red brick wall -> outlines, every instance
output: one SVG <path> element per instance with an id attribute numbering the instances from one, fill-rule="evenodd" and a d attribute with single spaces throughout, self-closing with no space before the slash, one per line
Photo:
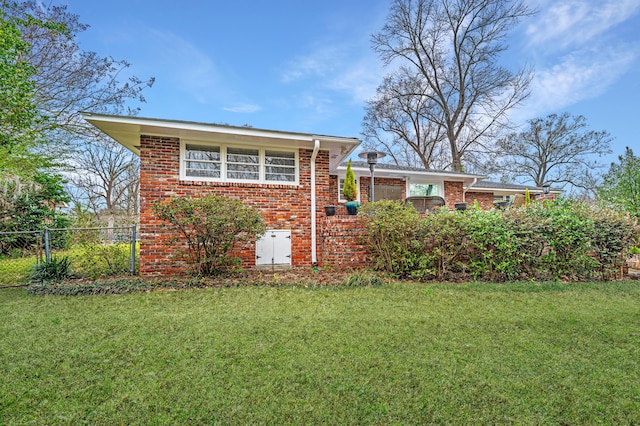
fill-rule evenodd
<path id="1" fill-rule="evenodd" d="M 494 208 L 494 198 L 493 193 L 468 192 L 465 197 L 467 203 L 468 201 L 469 206 L 473 206 L 475 201 L 477 201 L 481 209 L 488 210 Z"/>
<path id="2" fill-rule="evenodd" d="M 401 178 L 376 178 L 374 177 L 376 185 L 396 186 L 401 188 L 402 192 L 402 199 L 406 198 L 406 181 Z M 359 197 L 362 204 L 367 203 L 370 187 L 370 177 L 361 176 L 359 179 Z M 330 183 L 331 205 L 339 205 L 338 194 L 338 187 L 339 183 L 338 176 L 334 175 L 330 175 Z"/>
<path id="3" fill-rule="evenodd" d="M 214 182 L 180 181 L 179 176 L 179 162 L 180 140 L 176 138 L 141 136 L 140 166 L 141 170 L 141 184 L 140 188 L 141 214 L 140 272 L 144 275 L 155 275 L 176 273 L 184 270 L 185 266 L 175 259 L 176 250 L 179 246 L 174 243 L 168 244 L 173 236 L 152 213 L 152 203 L 168 199 L 173 196 L 195 197 L 210 194 L 222 195 L 239 200 L 259 210 L 268 229 L 290 229 L 292 238 L 292 266 L 311 265 L 311 222 L 310 159 L 312 150 L 299 149 L 299 184 L 294 186 L 288 185 Z M 328 151 L 320 150 L 316 159 L 316 189 L 318 217 L 324 215 L 323 207 L 328 204 L 331 197 L 329 190 L 329 164 Z M 255 245 L 251 244 L 239 254 L 242 258 L 244 267 L 255 267 Z"/>
<path id="4" fill-rule="evenodd" d="M 462 182 L 444 181 L 444 196 L 447 208 L 452 209 L 456 208 L 454 203 L 463 202 L 463 186 Z"/>
<path id="5" fill-rule="evenodd" d="M 361 243 L 361 238 L 364 234 L 364 225 L 361 219 L 356 216 L 333 216 L 331 217 L 323 217 L 319 222 L 320 229 L 319 250 L 319 262 L 323 265 L 358 267 L 366 266 L 369 254 L 366 244 Z"/>
<path id="6" fill-rule="evenodd" d="M 380 185 L 401 187 L 402 192 L 402 199 L 406 199 L 406 181 L 401 178 L 378 178 L 374 176 L 374 181 L 376 186 Z M 360 177 L 360 199 L 362 203 L 368 202 L 371 183 L 371 177 Z M 379 199 L 374 193 L 374 197 L 377 201 Z"/>

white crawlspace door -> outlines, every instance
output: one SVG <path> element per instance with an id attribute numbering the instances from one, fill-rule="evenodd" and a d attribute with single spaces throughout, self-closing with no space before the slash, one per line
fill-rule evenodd
<path id="1" fill-rule="evenodd" d="M 268 230 L 256 243 L 256 265 L 291 265 L 291 230 Z"/>

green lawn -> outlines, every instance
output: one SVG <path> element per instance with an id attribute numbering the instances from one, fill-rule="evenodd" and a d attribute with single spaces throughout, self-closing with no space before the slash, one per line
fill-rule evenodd
<path id="1" fill-rule="evenodd" d="M 491 285 L 487 284 L 450 285 L 394 284 L 376 288 L 342 288 L 250 287 L 155 292 L 125 295 L 72 297 L 28 296 L 24 289 L 0 289 L 0 424 L 393 424 L 640 424 L 640 282 L 616 282 L 612 283 Z"/>
<path id="2" fill-rule="evenodd" d="M 59 258 L 68 257 L 71 267 L 71 272 L 74 276 L 97 278 L 102 276 L 121 275 L 128 273 L 130 269 L 130 244 L 105 245 L 96 244 L 83 246 L 79 245 L 67 250 L 54 250 L 52 257 Z M 38 257 L 35 255 L 17 258 L 0 257 L 0 288 L 27 284 L 29 280 L 29 275 L 38 262 Z M 136 247 L 136 262 L 139 262 L 139 243 Z"/>

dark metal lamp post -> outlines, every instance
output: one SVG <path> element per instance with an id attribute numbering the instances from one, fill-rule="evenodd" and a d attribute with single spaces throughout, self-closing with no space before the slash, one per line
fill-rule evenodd
<path id="1" fill-rule="evenodd" d="M 374 151 L 368 152 L 363 152 L 359 154 L 360 158 L 366 159 L 370 169 L 370 181 L 371 179 L 370 187 L 370 200 L 371 202 L 375 201 L 374 196 L 374 170 L 378 160 L 386 156 L 386 154 L 382 152 Z"/>

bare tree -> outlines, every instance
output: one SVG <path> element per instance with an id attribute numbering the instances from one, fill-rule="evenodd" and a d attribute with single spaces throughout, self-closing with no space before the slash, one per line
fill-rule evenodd
<path id="1" fill-rule="evenodd" d="M 382 30 L 372 36 L 373 47 L 387 66 L 398 60 L 401 66 L 400 78 L 408 79 L 419 78 L 421 83 L 400 85 L 408 91 L 399 94 L 399 98 L 424 97 L 427 108 L 422 108 L 422 101 L 409 115 L 419 117 L 433 127 L 432 143 L 437 144 L 437 138 L 443 133 L 449 146 L 452 170 L 461 171 L 464 154 L 477 146 L 492 140 L 503 128 L 507 121 L 507 112 L 522 102 L 529 94 L 528 87 L 531 80 L 531 71 L 526 68 L 513 72 L 497 64 L 497 59 L 507 48 L 504 42 L 509 32 L 521 19 L 532 14 L 523 1 L 499 0 L 393 0 L 390 13 Z M 385 122 L 376 116 L 375 101 L 368 106 L 366 122 L 377 128 L 376 120 Z"/>
<path id="2" fill-rule="evenodd" d="M 592 190 L 595 180 L 594 173 L 604 167 L 596 158 L 611 153 L 610 146 L 612 139 L 608 132 L 588 130 L 585 116 L 574 116 L 566 112 L 561 114 L 551 114 L 544 118 L 536 118 L 528 121 L 528 127 L 519 133 L 513 133 L 499 140 L 496 146 L 500 156 L 499 169 L 504 177 L 511 180 L 525 180 L 540 186 L 547 184 L 559 187 L 570 185 L 572 189 Z"/>
<path id="3" fill-rule="evenodd" d="M 84 121 L 80 112 L 85 111 L 106 113 L 136 115 L 137 109 L 126 108 L 126 102 L 131 99 L 144 102 L 142 91 L 153 84 L 154 79 L 143 80 L 135 76 L 127 75 L 128 62 L 100 56 L 95 52 L 83 51 L 76 41 L 77 35 L 87 29 L 88 25 L 79 22 L 79 16 L 67 11 L 67 7 L 43 3 L 35 0 L 27 0 L 8 6 L 8 13 L 17 16 L 32 16 L 43 21 L 58 24 L 64 31 L 52 30 L 46 27 L 26 24 L 21 30 L 23 39 L 31 45 L 30 53 L 25 59 L 38 71 L 32 78 L 36 86 L 35 102 L 39 110 L 53 122 L 54 128 L 49 130 L 48 139 L 54 138 L 64 143 L 79 138 L 93 138 L 97 133 L 97 129 Z"/>
<path id="4" fill-rule="evenodd" d="M 442 127 L 428 119 L 427 113 L 432 103 L 429 97 L 416 94 L 425 91 L 417 87 L 423 82 L 418 78 L 409 78 L 405 75 L 395 73 L 387 76 L 377 90 L 376 96 L 368 102 L 366 114 L 363 124 L 364 148 L 372 150 L 381 150 L 388 154 L 395 164 L 415 167 L 436 168 L 445 169 L 450 162 L 445 143 L 446 138 Z"/>
<path id="5" fill-rule="evenodd" d="M 122 146 L 106 138 L 85 145 L 79 152 L 75 160 L 77 172 L 70 175 L 70 180 L 77 191 L 72 191 L 75 204 L 86 205 L 93 211 L 99 221 L 106 222 L 110 227 L 117 223 L 131 223 L 139 213 L 139 162 L 138 157 Z"/>
<path id="6" fill-rule="evenodd" d="M 114 142 L 106 140 L 104 134 L 84 120 L 80 113 L 84 111 L 115 114 L 137 115 L 138 109 L 131 109 L 126 103 L 132 100 L 144 103 L 143 90 L 152 86 L 154 79 L 143 80 L 128 73 L 128 62 L 108 57 L 102 57 L 96 53 L 82 50 L 76 40 L 78 34 L 86 30 L 88 25 L 81 23 L 78 16 L 68 11 L 66 6 L 32 0 L 25 0 L 18 2 L 0 2 L 4 15 L 19 18 L 21 37 L 31 48 L 21 57 L 37 71 L 30 77 L 35 87 L 34 103 L 38 111 L 48 119 L 43 125 L 42 131 L 51 145 L 47 145 L 46 154 L 54 154 L 69 170 L 68 179 L 79 186 L 69 189 L 73 198 L 90 206 L 96 214 L 137 214 L 137 188 L 139 181 L 137 170 L 137 158 Z M 48 25 L 33 25 L 34 20 Z"/>

